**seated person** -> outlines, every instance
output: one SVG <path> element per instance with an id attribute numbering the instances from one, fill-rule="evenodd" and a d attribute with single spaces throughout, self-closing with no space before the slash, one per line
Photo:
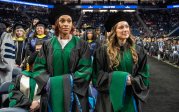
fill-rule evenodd
<path id="1" fill-rule="evenodd" d="M 26 70 L 22 71 L 21 74 L 22 75 L 16 76 L 18 77 L 11 82 L 13 83 L 9 88 L 9 101 L 10 99 L 9 107 L 19 107 L 25 109 L 30 110 L 30 112 L 35 112 L 40 110 L 40 96 L 37 95 L 37 92 L 38 86 L 35 81 L 31 76 L 32 72 L 31 69 L 32 71 L 33 64 L 37 55 L 39 50 L 40 50 L 42 44 L 40 43 L 39 42 L 36 46 L 36 51 L 35 55 L 31 56 L 27 58 Z"/>

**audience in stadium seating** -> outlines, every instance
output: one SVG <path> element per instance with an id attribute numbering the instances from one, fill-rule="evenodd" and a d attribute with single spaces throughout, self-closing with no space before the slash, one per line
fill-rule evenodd
<path id="1" fill-rule="evenodd" d="M 144 22 L 147 26 L 152 32 L 155 37 L 159 37 L 163 35 L 166 35 L 177 27 L 178 27 L 179 22 L 178 20 L 179 16 L 178 14 L 179 10 L 175 9 L 177 10 L 154 10 L 156 11 L 152 10 L 139 10 L 139 14 L 143 20 Z M 169 23 L 171 24 L 168 24 Z"/>

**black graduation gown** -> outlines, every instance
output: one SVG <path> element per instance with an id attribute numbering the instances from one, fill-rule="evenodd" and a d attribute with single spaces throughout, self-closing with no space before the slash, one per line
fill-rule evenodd
<path id="1" fill-rule="evenodd" d="M 96 108 L 96 112 L 113 112 L 114 110 L 111 101 L 109 93 L 111 84 L 112 76 L 114 71 L 109 68 L 109 59 L 106 50 L 106 46 L 102 46 L 104 47 L 100 47 L 96 52 L 94 56 L 93 68 L 94 72 L 92 78 L 93 76 L 93 83 L 95 87 L 98 91 L 98 94 Z M 147 72 L 149 71 L 146 69 L 147 63 L 147 56 L 145 52 L 143 47 L 139 45 L 136 45 L 136 49 L 138 56 L 138 62 L 137 64 L 133 64 L 132 69 L 132 74 L 131 72 L 132 77 L 131 81 L 132 85 L 133 86 L 127 87 L 126 91 L 132 91 L 132 93 L 134 96 L 136 100 L 137 108 L 138 112 L 141 112 L 141 102 L 145 102 L 149 92 L 149 88 L 148 84 L 144 84 L 149 81 L 148 80 L 149 74 L 144 75 L 143 71 L 145 70 Z M 116 87 L 116 91 L 118 87 L 118 85 L 117 84 Z"/>
<path id="2" fill-rule="evenodd" d="M 57 37 L 53 37 L 50 39 L 44 42 L 41 49 L 39 54 L 36 59 L 33 70 L 34 74 L 33 75 L 36 81 L 39 86 L 38 93 L 42 95 L 41 100 L 43 102 L 41 106 L 44 110 L 42 111 L 45 112 L 49 109 L 47 108 L 48 104 L 48 100 L 47 95 L 45 88 L 47 83 L 50 77 L 50 81 L 55 78 L 52 77 L 62 78 L 63 83 L 61 87 L 61 91 L 60 94 L 63 94 L 63 104 L 64 106 L 62 107 L 65 112 L 68 112 L 70 109 L 70 99 L 71 89 L 73 89 L 73 94 L 74 93 L 78 96 L 81 106 L 83 112 L 87 112 L 89 111 L 88 102 L 88 90 L 89 82 L 92 71 L 91 64 L 90 51 L 88 45 L 88 43 L 74 36 L 73 36 L 71 40 L 69 42 L 65 47 L 64 49 L 61 49 L 60 43 L 58 41 Z M 70 81 L 70 77 L 68 76 L 72 76 L 73 80 L 73 88 L 71 86 Z M 50 87 L 51 91 L 54 87 Z M 57 86 L 58 88 L 59 90 L 59 86 Z"/>
<path id="3" fill-rule="evenodd" d="M 25 40 L 23 41 L 17 41 L 15 42 L 16 46 L 16 60 L 15 60 L 17 65 L 19 65 L 19 67 L 24 59 L 25 55 Z"/>
<path id="4" fill-rule="evenodd" d="M 42 42 L 50 38 L 47 36 L 46 36 L 43 38 L 38 38 L 36 35 L 35 37 L 31 37 L 27 38 L 26 52 L 25 57 L 31 56 L 34 55 L 35 51 L 35 47 L 38 42 Z"/>

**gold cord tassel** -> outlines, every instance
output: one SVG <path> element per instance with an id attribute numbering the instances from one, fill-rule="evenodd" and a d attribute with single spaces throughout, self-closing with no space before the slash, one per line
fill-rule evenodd
<path id="1" fill-rule="evenodd" d="M 30 56 L 27 57 L 26 70 L 29 71 L 30 71 L 30 66 L 28 62 L 28 61 L 30 57 Z"/>
<path id="2" fill-rule="evenodd" d="M 26 65 L 26 70 L 29 71 L 30 71 L 30 66 L 28 62 Z"/>

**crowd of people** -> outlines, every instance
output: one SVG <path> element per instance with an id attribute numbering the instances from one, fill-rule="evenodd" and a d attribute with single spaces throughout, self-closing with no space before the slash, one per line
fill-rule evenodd
<path id="1" fill-rule="evenodd" d="M 13 10 L 4 11 L 2 16 L 0 18 L 0 45 L 1 49 L 0 70 L 0 86 L 5 82 L 11 82 L 8 92 L 8 98 L 4 94 L 0 101 L 1 111 L 11 109 L 17 107 L 33 112 L 86 112 L 90 111 L 103 112 L 107 111 L 108 112 L 142 112 L 142 102 L 145 102 L 149 92 L 149 79 L 150 75 L 149 70 L 149 66 L 147 62 L 147 53 L 152 56 L 158 56 L 164 60 L 168 60 L 172 63 L 179 65 L 179 42 L 176 38 L 172 39 L 154 38 L 145 38 L 142 40 L 132 35 L 142 36 L 146 34 L 141 24 L 136 18 L 135 13 L 128 13 L 120 11 L 113 13 L 106 12 L 99 14 L 99 12 L 92 13 L 88 12 L 84 14 L 81 23 L 77 26 L 78 20 L 80 16 L 68 7 L 60 5 L 62 6 L 56 6 L 48 15 L 46 11 L 43 13 L 39 13 L 40 17 L 33 16 L 33 12 L 24 12 L 19 10 L 19 9 L 14 12 Z"/>
<path id="2" fill-rule="evenodd" d="M 80 27 L 82 27 L 86 25 L 87 26 L 93 26 L 91 27 L 101 26 L 102 31 L 104 32 L 104 30 L 103 26 L 105 22 L 107 17 L 111 15 L 117 13 L 115 12 L 85 12 L 83 15 L 83 16 Z M 130 17 L 132 22 L 131 23 L 131 30 L 133 34 L 133 35 L 138 36 L 142 36 L 147 35 L 147 32 L 146 31 L 141 24 L 137 19 L 135 15 L 137 13 L 133 12 L 126 12 L 129 16 Z"/>
<path id="3" fill-rule="evenodd" d="M 172 10 L 162 9 L 160 10 L 154 10 L 156 11 L 150 10 L 141 10 L 139 11 L 140 15 L 144 22 L 147 26 L 152 32 L 154 37 L 161 37 L 161 36 L 169 34 L 171 31 L 178 27 L 179 22 L 178 21 L 179 16 L 178 15 L 179 10 L 178 9 Z M 168 24 L 169 23 L 171 24 Z"/>
<path id="4" fill-rule="evenodd" d="M 145 47 L 145 48 L 150 56 L 156 56 L 159 60 L 166 61 L 170 62 L 171 64 L 179 66 L 179 39 L 178 37 L 172 38 L 162 37 L 160 38 L 144 38 L 143 42 Z"/>

